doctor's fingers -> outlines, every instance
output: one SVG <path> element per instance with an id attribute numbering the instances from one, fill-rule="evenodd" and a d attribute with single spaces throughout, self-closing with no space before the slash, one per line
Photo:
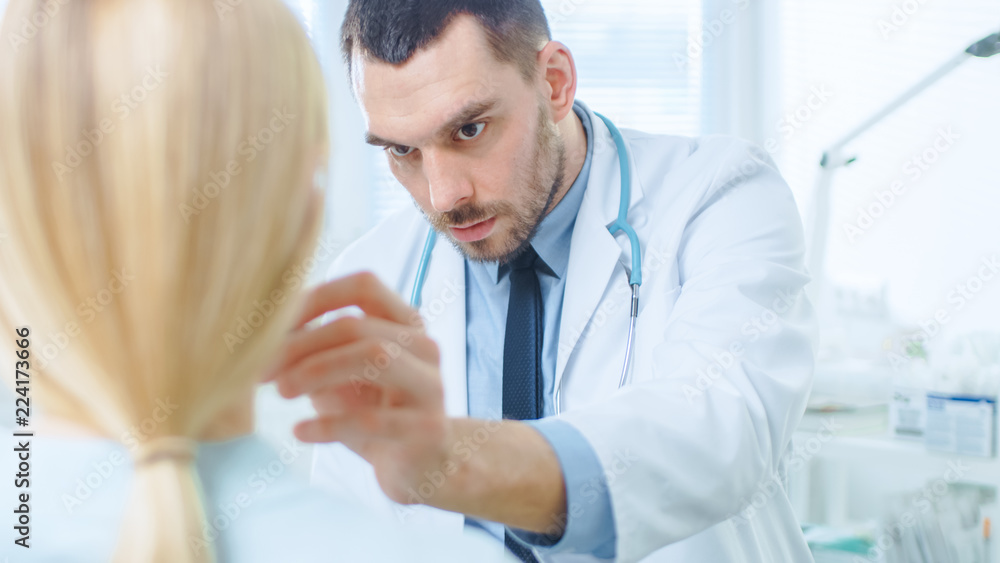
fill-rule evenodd
<path id="1" fill-rule="evenodd" d="M 418 359 L 400 346 L 387 347 L 383 340 L 366 338 L 343 346 L 314 354 L 305 359 L 278 379 L 278 391 L 284 398 L 292 398 L 321 389 L 348 386 L 356 388 L 373 385 L 391 393 L 401 392 L 417 403 L 435 408 L 443 408 L 443 386 L 437 366 Z"/>
<path id="2" fill-rule="evenodd" d="M 356 452 L 374 443 L 381 442 L 389 443 L 403 441 L 412 447 L 424 443 L 428 445 L 439 445 L 444 438 L 446 430 L 446 420 L 442 417 L 430 415 L 424 411 L 416 409 L 381 409 L 354 414 L 331 415 L 303 421 L 296 425 L 294 431 L 296 437 L 303 442 L 319 443 L 326 442 L 342 442 Z"/>
<path id="3" fill-rule="evenodd" d="M 313 407 L 319 416 L 325 416 L 353 414 L 363 410 L 381 408 L 387 398 L 382 389 L 370 383 L 352 381 L 351 386 L 325 387 L 309 393 L 309 398 Z"/>
<path id="4" fill-rule="evenodd" d="M 345 316 L 325 325 L 312 329 L 304 329 L 293 332 L 288 338 L 274 370 L 285 371 L 292 369 L 301 361 L 319 352 L 364 339 L 381 339 L 384 343 L 383 347 L 388 352 L 400 347 L 409 351 L 421 360 L 435 364 L 439 363 L 439 349 L 435 342 L 425 335 L 421 329 L 373 317 Z"/>
<path id="5" fill-rule="evenodd" d="M 325 313 L 356 305 L 370 316 L 382 318 L 386 320 L 419 328 L 423 328 L 423 322 L 419 314 L 379 280 L 373 273 L 363 272 L 328 282 L 317 287 L 307 296 L 301 313 L 295 326 L 300 327 Z"/>

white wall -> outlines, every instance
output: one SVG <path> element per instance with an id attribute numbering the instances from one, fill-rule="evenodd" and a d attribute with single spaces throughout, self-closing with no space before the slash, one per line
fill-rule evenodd
<path id="1" fill-rule="evenodd" d="M 901 321 L 913 325 L 945 309 L 952 319 L 934 343 L 941 345 L 957 334 L 979 329 L 996 330 L 1000 301 L 1000 276 L 987 284 L 972 304 L 961 309 L 947 299 L 953 288 L 976 274 L 981 259 L 1000 252 L 997 222 L 1000 211 L 1000 183 L 997 172 L 1000 118 L 997 94 L 1000 89 L 1000 56 L 987 60 L 971 60 L 847 148 L 859 160 L 838 174 L 835 180 L 827 270 L 839 282 L 886 286 L 889 306 Z M 959 0 L 906 3 L 913 15 L 904 14 L 899 0 L 782 0 L 783 69 L 781 95 L 785 112 L 792 113 L 806 102 L 813 88 L 827 89 L 832 96 L 788 139 L 779 161 L 806 212 L 811 211 L 811 196 L 822 150 L 911 85 L 977 40 L 1000 29 L 1000 0 Z M 906 190 L 862 236 L 851 238 L 843 226 L 857 222 L 860 206 L 867 207 L 897 179 L 905 181 Z M 939 130 L 951 128 L 959 137 L 951 148 L 915 182 L 903 169 L 906 161 L 932 145 Z M 879 22 L 891 24 L 897 5 L 896 31 Z"/>

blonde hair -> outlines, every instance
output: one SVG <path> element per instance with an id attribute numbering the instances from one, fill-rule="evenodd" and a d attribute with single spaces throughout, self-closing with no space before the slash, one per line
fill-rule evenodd
<path id="1" fill-rule="evenodd" d="M 149 444 L 203 436 L 210 422 L 239 397 L 247 397 L 294 320 L 301 280 L 293 275 L 314 251 L 323 203 L 312 179 L 327 150 L 326 97 L 320 68 L 302 28 L 281 0 L 244 0 L 240 3 L 197 0 L 103 0 L 75 1 L 11 0 L 0 36 L 0 326 L 6 346 L 17 326 L 31 326 L 31 393 L 46 411 L 74 420 L 137 448 L 133 487 L 115 556 L 117 561 L 214 561 L 213 549 L 192 549 L 204 536 L 205 516 L 194 466 L 178 456 L 142 453 Z"/>

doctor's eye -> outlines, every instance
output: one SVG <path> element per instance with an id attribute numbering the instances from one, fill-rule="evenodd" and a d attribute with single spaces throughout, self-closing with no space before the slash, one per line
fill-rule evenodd
<path id="1" fill-rule="evenodd" d="M 474 139 L 480 135 L 485 128 L 486 124 L 484 122 L 468 124 L 459 129 L 457 136 L 459 140 L 466 141 Z"/>
<path id="2" fill-rule="evenodd" d="M 400 145 L 394 145 L 387 148 L 395 156 L 400 157 L 404 157 L 410 155 L 415 149 L 412 147 Z"/>

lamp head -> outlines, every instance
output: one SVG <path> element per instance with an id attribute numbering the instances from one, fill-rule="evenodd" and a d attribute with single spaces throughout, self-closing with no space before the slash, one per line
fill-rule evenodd
<path id="1" fill-rule="evenodd" d="M 995 33 L 975 43 L 968 48 L 966 52 L 973 56 L 984 58 L 993 56 L 1000 53 L 1000 33 Z"/>

